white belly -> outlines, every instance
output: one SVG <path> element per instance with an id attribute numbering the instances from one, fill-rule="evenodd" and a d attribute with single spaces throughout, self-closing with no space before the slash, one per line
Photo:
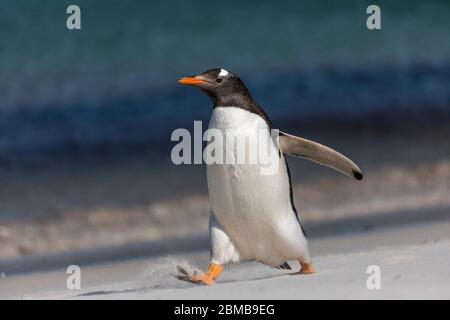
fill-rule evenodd
<path id="1" fill-rule="evenodd" d="M 270 150 L 270 161 L 279 163 L 276 170 L 270 174 L 262 174 L 262 167 L 267 164 L 256 163 L 212 164 L 207 166 L 208 187 L 213 214 L 236 249 L 240 260 L 258 260 L 271 265 L 277 265 L 283 263 L 287 260 L 297 258 L 305 250 L 306 242 L 290 202 L 290 191 L 289 180 L 283 154 L 278 153 L 278 148 L 271 139 L 261 139 L 258 129 L 268 129 L 266 122 L 259 116 L 239 108 L 228 107 L 214 109 L 209 128 L 218 129 L 227 133 L 225 144 L 226 152 L 238 157 L 234 146 L 230 141 L 229 137 L 237 137 L 245 132 L 247 136 L 254 134 L 259 145 L 262 150 Z"/>

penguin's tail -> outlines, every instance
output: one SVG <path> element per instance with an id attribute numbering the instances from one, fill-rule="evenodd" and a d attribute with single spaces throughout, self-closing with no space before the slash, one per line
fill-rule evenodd
<path id="1" fill-rule="evenodd" d="M 277 267 L 276 267 L 277 269 L 286 270 L 292 270 L 290 266 L 286 261 L 284 264 L 280 265 Z"/>

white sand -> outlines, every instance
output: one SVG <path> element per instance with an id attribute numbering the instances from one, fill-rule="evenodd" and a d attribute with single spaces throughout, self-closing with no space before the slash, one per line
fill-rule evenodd
<path id="1" fill-rule="evenodd" d="M 286 272 L 267 267 L 257 263 L 249 263 L 230 266 L 214 286 L 209 287 L 192 285 L 175 279 L 172 274 L 176 272 L 176 263 L 181 263 L 203 268 L 207 266 L 208 252 L 204 250 L 182 255 L 134 259 L 118 262 L 87 266 L 82 266 L 82 289 L 73 291 L 66 289 L 65 284 L 67 275 L 63 269 L 46 272 L 32 272 L 28 274 L 0 278 L 0 298 L 39 299 L 46 298 L 69 299 L 77 298 L 92 299 L 308 299 L 323 298 L 328 299 L 353 298 L 358 299 L 425 298 L 450 299 L 450 220 L 383 228 L 311 240 L 311 247 L 317 274 L 309 276 L 290 275 Z M 367 275 L 367 267 L 374 264 L 381 266 L 381 290 L 368 290 L 366 286 Z"/>

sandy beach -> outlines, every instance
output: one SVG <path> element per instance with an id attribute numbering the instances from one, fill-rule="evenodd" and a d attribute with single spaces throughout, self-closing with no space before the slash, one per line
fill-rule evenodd
<path id="1" fill-rule="evenodd" d="M 14 216 L 3 215 L 0 225 L 0 299 L 302 299 L 366 299 L 446 299 L 450 298 L 450 177 L 449 146 L 443 134 L 417 135 L 410 131 L 396 134 L 394 139 L 385 139 L 382 134 L 369 133 L 345 136 L 335 140 L 325 135 L 321 139 L 340 146 L 350 154 L 357 154 L 366 178 L 360 183 L 302 160 L 290 159 L 294 180 L 294 196 L 303 223 L 309 236 L 312 256 L 318 273 L 311 276 L 292 275 L 254 262 L 228 266 L 216 285 L 211 287 L 198 286 L 175 279 L 177 264 L 202 270 L 207 267 L 209 256 L 207 225 L 209 209 L 203 166 L 180 166 L 154 167 L 146 156 L 117 160 L 46 166 L 41 170 L 2 172 L 5 182 L 0 191 L 2 212 L 14 212 Z M 82 271 L 82 289 L 73 291 L 66 288 L 66 270 L 69 265 L 79 265 Z M 382 290 L 367 290 L 367 268 L 371 265 L 380 265 Z M 292 261 L 294 271 L 299 267 Z M 22 193 L 13 192 L 22 188 Z"/>
<path id="2" fill-rule="evenodd" d="M 199 286 L 183 282 L 175 278 L 177 263 L 200 268 L 206 266 L 208 261 L 207 239 L 192 239 L 198 246 L 189 248 L 180 241 L 178 249 L 173 247 L 168 250 L 171 254 L 159 254 L 148 247 L 147 250 L 135 250 L 136 257 L 119 261 L 97 264 L 81 264 L 82 276 L 82 290 L 68 290 L 65 284 L 67 276 L 63 267 L 48 271 L 33 271 L 22 275 L 10 276 L 0 279 L 0 298 L 5 299 L 222 299 L 315 299 L 450 299 L 449 285 L 450 281 L 450 209 L 446 208 L 442 213 L 446 220 L 427 223 L 410 223 L 406 221 L 394 227 L 386 226 L 381 220 L 373 230 L 347 233 L 315 239 L 310 242 L 317 274 L 309 276 L 294 275 L 287 272 L 267 267 L 258 263 L 248 263 L 229 266 L 214 287 Z M 378 265 L 381 269 L 381 290 L 369 290 L 365 284 L 369 275 L 366 272 L 369 265 Z M 49 263 L 63 264 L 81 260 L 81 256 L 73 255 L 61 260 L 61 257 L 41 257 Z M 39 261 L 28 261 L 28 265 L 38 266 Z M 292 267 L 298 267 L 293 261 Z"/>

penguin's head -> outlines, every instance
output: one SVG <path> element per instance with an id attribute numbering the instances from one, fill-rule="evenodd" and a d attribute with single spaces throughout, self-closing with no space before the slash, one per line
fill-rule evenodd
<path id="1" fill-rule="evenodd" d="M 215 69 L 211 69 L 196 76 L 184 77 L 177 82 L 184 85 L 190 85 L 198 87 L 210 97 L 215 105 L 220 104 L 226 104 L 232 101 L 240 98 L 242 99 L 250 97 L 248 90 L 238 76 L 224 69 L 217 68 Z"/>

